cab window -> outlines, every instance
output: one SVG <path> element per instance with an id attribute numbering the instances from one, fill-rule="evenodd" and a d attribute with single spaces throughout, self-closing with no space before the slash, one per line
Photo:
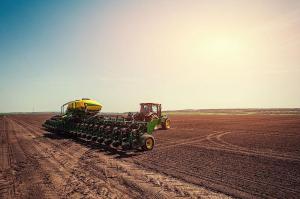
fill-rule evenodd
<path id="1" fill-rule="evenodd" d="M 144 110 L 145 112 L 149 112 L 149 107 L 146 105 L 144 105 Z"/>
<path id="2" fill-rule="evenodd" d="M 157 105 L 152 105 L 152 111 L 156 113 L 157 113 L 158 109 L 157 111 Z"/>

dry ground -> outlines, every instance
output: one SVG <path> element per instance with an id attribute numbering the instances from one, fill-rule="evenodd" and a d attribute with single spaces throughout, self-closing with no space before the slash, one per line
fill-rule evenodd
<path id="1" fill-rule="evenodd" d="M 248 198 L 300 198 L 300 116 L 294 115 L 171 115 L 173 128 L 167 131 L 155 131 L 156 145 L 152 152 L 134 152 L 125 153 L 82 140 L 71 139 L 46 132 L 41 128 L 41 124 L 52 115 L 8 115 L 0 117 L 0 198 L 176 198 L 227 198 L 231 197 Z"/>

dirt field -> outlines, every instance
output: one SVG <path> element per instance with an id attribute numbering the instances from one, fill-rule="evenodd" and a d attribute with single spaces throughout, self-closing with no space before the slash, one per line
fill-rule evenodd
<path id="1" fill-rule="evenodd" d="M 300 115 L 171 115 L 173 129 L 166 131 L 160 130 L 155 132 L 156 145 L 153 151 L 149 152 L 125 153 L 82 140 L 71 139 L 46 132 L 40 126 L 51 115 L 9 115 L 0 117 L 0 198 L 173 198 L 177 197 L 192 198 L 300 198 Z"/>

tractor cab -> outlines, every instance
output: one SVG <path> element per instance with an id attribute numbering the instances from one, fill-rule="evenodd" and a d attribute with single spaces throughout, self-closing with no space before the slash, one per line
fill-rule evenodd
<path id="1" fill-rule="evenodd" d="M 153 121 L 153 120 L 162 118 L 161 109 L 161 104 L 155 103 L 141 103 L 140 106 L 140 112 L 139 112 L 134 115 L 134 119 L 138 121 L 143 121 L 148 122 Z"/>
<path id="2" fill-rule="evenodd" d="M 161 104 L 153 103 L 141 103 L 140 106 L 140 114 L 144 115 L 145 116 L 151 114 L 153 114 L 157 116 L 157 117 L 161 117 Z"/>
<path id="3" fill-rule="evenodd" d="M 162 109 L 161 104 L 155 103 L 141 103 L 140 106 L 140 112 L 137 113 L 133 116 L 134 120 L 148 122 L 154 122 L 154 126 L 157 127 L 157 126 L 161 126 L 162 129 L 169 129 L 170 127 L 170 120 L 166 115 L 162 115 Z"/>

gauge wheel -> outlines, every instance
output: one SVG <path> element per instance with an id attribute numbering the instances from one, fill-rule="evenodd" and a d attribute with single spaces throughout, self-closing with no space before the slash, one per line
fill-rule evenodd
<path id="1" fill-rule="evenodd" d="M 152 150 L 154 147 L 155 142 L 153 136 L 149 135 L 143 135 L 142 138 L 142 149 L 146 151 Z"/>

